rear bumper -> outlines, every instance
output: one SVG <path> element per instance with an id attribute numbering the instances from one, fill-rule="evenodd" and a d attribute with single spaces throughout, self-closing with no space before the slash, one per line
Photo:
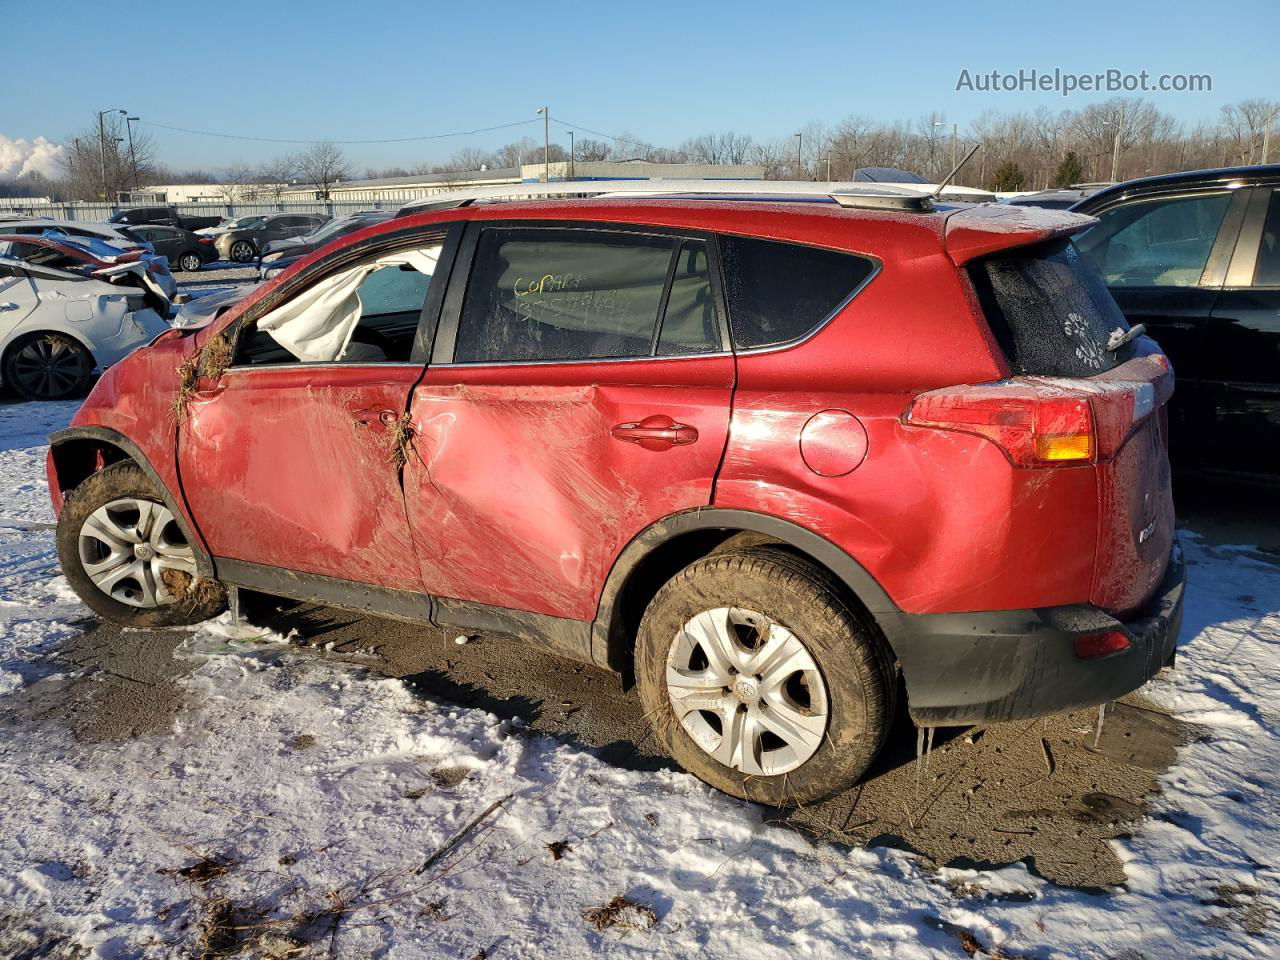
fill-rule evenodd
<path id="1" fill-rule="evenodd" d="M 1048 715 L 1106 703 L 1140 687 L 1172 660 L 1182 621 L 1185 569 L 1180 546 L 1175 538 L 1165 577 L 1151 599 L 1133 619 L 1123 622 L 1091 605 L 977 613 L 902 616 L 891 628 L 907 689 L 910 713 L 920 725 L 968 725 Z M 1075 655 L 1072 641 L 1076 636 L 1122 630 L 1132 643 L 1127 650 L 1100 658 L 1082 659 Z"/>

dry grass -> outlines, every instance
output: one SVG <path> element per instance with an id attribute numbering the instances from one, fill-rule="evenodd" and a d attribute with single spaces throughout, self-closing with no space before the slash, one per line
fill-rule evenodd
<path id="1" fill-rule="evenodd" d="M 391 428 L 388 435 L 388 446 L 387 461 L 393 465 L 394 469 L 398 472 L 406 465 L 408 458 L 408 453 L 414 434 L 411 415 L 406 412 Z"/>
<path id="2" fill-rule="evenodd" d="M 655 911 L 649 907 L 631 900 L 621 895 L 617 895 L 604 905 L 587 909 L 583 913 L 584 920 L 600 932 L 616 926 L 628 931 L 645 931 L 656 925 L 658 919 Z"/>
<path id="3" fill-rule="evenodd" d="M 194 578 L 184 571 L 168 568 L 161 571 L 160 579 L 166 590 L 180 603 L 188 603 L 192 609 L 215 603 L 223 597 L 224 590 L 216 581 L 205 578 Z"/>
<path id="4" fill-rule="evenodd" d="M 201 379 L 218 380 L 233 360 L 235 349 L 234 339 L 225 331 L 212 337 L 200 351 L 188 355 L 177 368 L 178 387 L 171 404 L 171 411 L 178 424 L 185 421 L 187 403 L 195 392 Z"/>

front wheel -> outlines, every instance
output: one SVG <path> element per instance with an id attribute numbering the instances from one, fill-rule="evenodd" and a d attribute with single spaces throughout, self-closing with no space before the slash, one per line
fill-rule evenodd
<path id="1" fill-rule="evenodd" d="M 219 583 L 199 576 L 194 550 L 157 487 L 137 465 L 128 461 L 113 464 L 90 476 L 68 495 L 58 521 L 56 540 L 64 575 L 86 605 L 108 620 L 130 627 L 162 627 L 195 624 L 217 615 L 226 607 L 226 592 Z"/>
<path id="2" fill-rule="evenodd" d="M 876 626 L 845 600 L 837 583 L 819 567 L 778 547 L 758 547 L 711 555 L 687 567 L 658 591 L 642 617 L 636 649 L 636 673 L 641 698 L 658 740 L 683 767 L 711 785 L 734 796 L 780 807 L 816 801 L 848 788 L 861 777 L 883 744 L 893 715 L 896 686 L 887 647 Z"/>

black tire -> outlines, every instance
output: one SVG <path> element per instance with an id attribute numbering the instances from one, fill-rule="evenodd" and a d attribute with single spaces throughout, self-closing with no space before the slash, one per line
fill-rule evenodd
<path id="1" fill-rule="evenodd" d="M 233 242 L 229 250 L 229 255 L 234 262 L 241 263 L 245 263 L 252 262 L 257 255 L 256 249 L 251 241 L 244 239 Z"/>
<path id="2" fill-rule="evenodd" d="M 99 587 L 86 571 L 81 549 L 80 536 L 86 520 L 105 505 L 123 499 L 145 500 L 163 507 L 164 498 L 151 479 L 133 462 L 126 461 L 110 465 L 86 479 L 67 496 L 57 524 L 56 538 L 58 553 L 67 580 L 85 604 L 105 619 L 128 627 L 149 628 L 191 625 L 214 617 L 226 609 L 226 591 L 214 580 L 190 578 L 186 579 L 181 597 L 170 596 L 157 606 L 143 607 L 119 601 Z M 175 524 L 170 531 L 175 536 L 182 537 Z"/>
<path id="3" fill-rule="evenodd" d="M 92 356 L 86 348 L 72 337 L 55 332 L 40 332 L 26 335 L 16 340 L 5 353 L 3 365 L 3 379 L 22 399 L 38 401 L 71 399 L 84 395 L 92 381 L 95 363 Z"/>
<path id="4" fill-rule="evenodd" d="M 777 546 L 759 546 L 712 554 L 686 567 L 659 590 L 644 613 L 637 637 L 635 668 L 641 701 L 659 743 L 688 771 L 723 792 L 749 800 L 782 807 L 812 802 L 846 790 L 862 776 L 884 743 L 894 714 L 897 684 L 887 642 L 869 616 L 847 600 L 841 587 L 829 574 L 807 560 Z M 802 644 L 825 683 L 827 726 L 815 753 L 793 770 L 772 776 L 750 775 L 718 761 L 689 735 L 671 705 L 666 682 L 668 656 L 687 623 L 701 612 L 722 607 L 756 611 L 790 631 Z"/>
<path id="5" fill-rule="evenodd" d="M 186 252 L 181 255 L 178 260 L 178 265 L 181 271 L 186 272 L 198 272 L 203 265 L 203 261 L 199 254 L 194 252 Z"/>

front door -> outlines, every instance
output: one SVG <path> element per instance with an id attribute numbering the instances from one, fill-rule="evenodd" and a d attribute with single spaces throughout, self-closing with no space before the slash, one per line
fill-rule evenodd
<path id="1" fill-rule="evenodd" d="M 1214 422 L 1207 434 L 1211 464 L 1231 471 L 1280 475 L 1280 190 L 1254 189 L 1248 215 L 1223 289 L 1214 306 L 1209 324 L 1209 347 L 1206 353 L 1202 386 L 1214 410 Z"/>
<path id="2" fill-rule="evenodd" d="M 578 620 L 591 620 L 610 565 L 627 542 L 650 523 L 677 512 L 709 505 L 727 434 L 735 370 L 711 276 L 710 240 L 703 237 L 584 227 L 472 226 L 462 245 L 446 300 L 431 365 L 411 400 L 415 439 L 405 478 L 408 512 L 422 556 L 425 589 L 439 597 Z"/>
<path id="3" fill-rule="evenodd" d="M 216 381 L 201 381 L 180 430 L 179 467 L 190 509 L 214 556 L 367 584 L 420 592 L 420 573 L 404 507 L 396 431 L 424 365 L 412 354 L 431 276 L 423 269 L 377 257 L 297 291 L 261 318 L 249 313 L 235 361 Z"/>

